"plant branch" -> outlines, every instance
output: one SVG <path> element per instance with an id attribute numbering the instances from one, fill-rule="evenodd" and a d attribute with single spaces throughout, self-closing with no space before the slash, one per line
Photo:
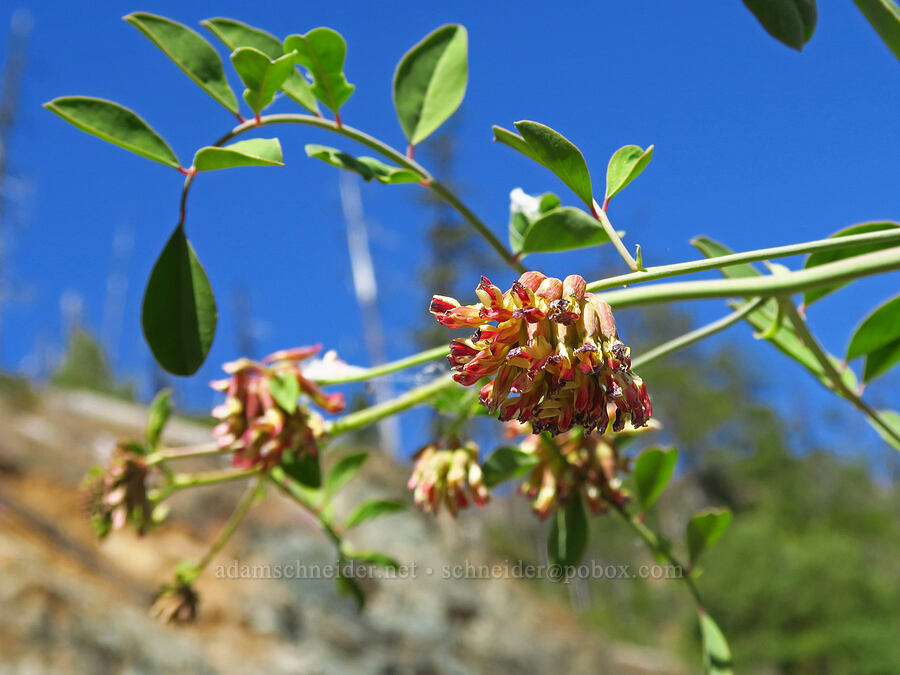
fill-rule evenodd
<path id="1" fill-rule="evenodd" d="M 632 272 L 638 272 L 641 268 L 637 261 L 632 257 L 609 220 L 605 210 L 594 200 L 592 206 L 592 213 L 596 219 L 600 222 L 603 229 L 609 238 L 611 242 Z M 607 206 L 605 201 L 604 206 Z"/>
<path id="2" fill-rule="evenodd" d="M 846 384 L 829 356 L 810 331 L 806 322 L 800 315 L 792 301 L 788 298 L 784 298 L 780 303 L 792 323 L 799 338 L 808 347 L 822 367 L 832 384 L 835 392 L 847 400 L 870 419 L 876 425 L 900 445 L 900 433 L 885 421 L 879 412 L 863 401 L 861 397 Z"/>
<path id="3" fill-rule="evenodd" d="M 300 124 L 328 130 L 350 139 L 378 153 L 404 168 L 414 171 L 423 177 L 424 185 L 429 188 L 462 216 L 465 221 L 494 249 L 509 266 L 521 273 L 527 270 L 518 259 L 480 219 L 450 190 L 436 179 L 421 165 L 408 155 L 365 133 L 352 127 L 323 118 L 310 115 L 291 113 L 264 115 L 258 120 L 249 120 L 237 126 L 212 145 L 221 146 L 242 134 L 262 126 L 277 124 Z M 190 174 L 186 180 L 182 201 L 182 217 L 184 210 L 184 200 L 190 185 Z"/>
<path id="4" fill-rule="evenodd" d="M 839 284 L 867 276 L 900 269 L 900 246 L 810 268 L 778 275 L 711 280 L 676 282 L 636 287 L 602 293 L 600 297 L 615 308 L 621 308 L 654 303 L 719 298 L 787 295 L 819 287 Z"/>
<path id="5" fill-rule="evenodd" d="M 640 355 L 632 360 L 632 367 L 636 369 L 646 365 L 675 351 L 691 345 L 714 334 L 726 329 L 765 304 L 767 298 L 756 298 L 726 316 L 666 342 Z"/>
<path id="6" fill-rule="evenodd" d="M 384 418 L 407 410 L 428 400 L 444 389 L 455 384 L 450 375 L 444 375 L 433 380 L 429 383 L 413 389 L 394 399 L 346 415 L 331 422 L 327 429 L 328 434 L 333 437 L 357 430 L 379 421 Z"/>
<path id="7" fill-rule="evenodd" d="M 368 380 L 389 374 L 435 360 L 445 356 L 449 353 L 449 347 L 442 346 L 420 352 L 407 357 L 371 368 L 358 370 L 348 375 L 331 377 L 314 378 L 316 383 L 323 386 L 342 384 Z"/>
<path id="8" fill-rule="evenodd" d="M 201 559 L 195 566 L 196 574 L 201 574 L 205 568 L 221 550 L 243 520 L 256 500 L 264 483 L 264 479 L 261 475 L 252 485 L 248 486 L 236 508 L 215 540 Z"/>
<path id="9" fill-rule="evenodd" d="M 680 570 L 681 575 L 679 578 L 684 582 L 695 601 L 699 609 L 703 609 L 702 600 L 693 578 L 688 569 L 671 551 L 669 546 L 662 543 L 660 536 L 648 527 L 635 516 L 629 515 L 622 506 L 608 502 L 611 508 L 619 514 L 623 519 L 640 537 L 654 554 L 665 558 L 671 565 Z"/>
<path id="10" fill-rule="evenodd" d="M 692 261 L 667 265 L 651 267 L 639 272 L 611 277 L 588 284 L 587 290 L 595 292 L 606 289 L 681 275 L 717 269 L 734 265 L 790 256 L 849 248 L 872 244 L 885 244 L 900 243 L 900 227 L 893 229 L 842 237 L 834 237 L 784 246 L 761 249 Z"/>
<path id="11" fill-rule="evenodd" d="M 150 499 L 155 502 L 159 502 L 165 499 L 173 493 L 180 490 L 188 488 L 212 485 L 241 479 L 255 475 L 259 473 L 259 468 L 255 467 L 248 469 L 231 469 L 205 472 L 194 474 L 181 473 L 173 475 L 171 480 L 157 491 Z"/>
<path id="12" fill-rule="evenodd" d="M 166 461 L 222 454 L 229 452 L 230 448 L 220 448 L 217 443 L 209 443 L 200 445 L 161 449 L 146 456 L 146 463 L 149 465 L 159 464 Z"/>
<path id="13" fill-rule="evenodd" d="M 313 516 L 323 531 L 340 551 L 342 546 L 342 537 L 314 504 L 310 503 L 306 497 L 288 478 L 281 467 L 273 467 L 269 474 L 269 478 L 279 489 L 296 502 L 305 510 Z"/>

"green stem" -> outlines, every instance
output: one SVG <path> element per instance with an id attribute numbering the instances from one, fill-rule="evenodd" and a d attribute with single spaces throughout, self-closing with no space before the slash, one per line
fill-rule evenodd
<path id="1" fill-rule="evenodd" d="M 230 452 L 230 448 L 221 448 L 215 443 L 209 443 L 193 446 L 188 446 L 177 448 L 168 448 L 157 451 L 147 455 L 145 462 L 149 465 L 159 464 L 166 461 L 207 456 L 222 454 Z"/>
<path id="2" fill-rule="evenodd" d="M 655 303 L 718 298 L 788 295 L 818 287 L 841 284 L 862 277 L 900 269 L 900 246 L 810 268 L 780 275 L 666 283 L 606 292 L 600 296 L 615 308 L 620 308 Z"/>
<path id="3" fill-rule="evenodd" d="M 449 353 L 449 347 L 442 346 L 420 352 L 398 360 L 367 369 L 356 371 L 349 375 L 319 378 L 314 380 L 321 386 L 334 385 L 363 381 L 389 374 L 435 360 L 445 356 Z"/>
<path id="4" fill-rule="evenodd" d="M 260 117 L 259 121 L 249 120 L 237 126 L 212 145 L 220 146 L 242 134 L 262 126 L 277 124 L 300 124 L 329 130 L 352 140 L 380 154 L 402 167 L 413 171 L 422 176 L 426 185 L 461 215 L 466 222 L 485 239 L 507 264 L 520 273 L 527 270 L 518 259 L 468 207 L 450 190 L 434 178 L 428 171 L 412 158 L 362 131 L 324 118 L 301 114 L 274 114 Z M 185 193 L 191 184 L 186 180 Z"/>
<path id="5" fill-rule="evenodd" d="M 240 501 L 229 519 L 213 543 L 195 567 L 197 575 L 201 574 L 214 557 L 220 552 L 245 517 L 256 500 L 261 490 L 264 480 L 261 475 L 252 485 L 248 486 Z"/>
<path id="6" fill-rule="evenodd" d="M 195 487 L 212 485 L 241 479 L 258 474 L 261 469 L 255 468 L 237 470 L 231 469 L 190 474 L 183 473 L 175 474 L 169 482 L 161 488 L 150 498 L 155 502 L 159 502 L 165 499 L 173 493 L 180 490 Z"/>
<path id="7" fill-rule="evenodd" d="M 629 252 L 609 220 L 605 210 L 594 199 L 592 207 L 592 212 L 594 216 L 600 223 L 611 242 L 632 272 L 637 272 L 642 268 L 635 259 Z"/>
<path id="8" fill-rule="evenodd" d="M 342 540 L 341 536 L 337 531 L 323 515 L 320 509 L 310 502 L 305 495 L 301 491 L 297 489 L 293 482 L 288 479 L 281 467 L 273 467 L 269 474 L 270 479 L 279 489 L 296 502 L 316 519 L 320 527 L 324 532 L 340 551 L 342 546 Z"/>
<path id="9" fill-rule="evenodd" d="M 586 290 L 596 291 L 675 276 L 717 269 L 734 265 L 790 256 L 855 247 L 872 244 L 885 244 L 900 243 L 900 227 L 894 229 L 841 237 L 835 237 L 790 245 L 756 250 L 674 264 L 651 267 L 639 272 L 611 277 L 590 283 Z"/>
<path id="10" fill-rule="evenodd" d="M 800 315 L 790 298 L 785 298 L 781 304 L 801 341 L 808 347 L 822 367 L 832 384 L 835 392 L 839 394 L 872 420 L 872 422 L 898 443 L 900 443 L 900 434 L 883 419 L 879 412 L 864 402 L 858 394 L 850 389 L 846 384 L 829 356 L 810 331 L 806 322 Z"/>
<path id="11" fill-rule="evenodd" d="M 448 374 L 437 378 L 427 384 L 417 387 L 394 399 L 343 416 L 332 422 L 328 428 L 328 435 L 334 437 L 360 429 L 379 421 L 384 418 L 407 410 L 428 400 L 441 391 L 453 385 L 454 381 Z"/>
<path id="12" fill-rule="evenodd" d="M 664 343 L 644 353 L 632 360 L 632 367 L 638 369 L 675 351 L 691 345 L 714 334 L 724 330 L 759 308 L 766 302 L 767 298 L 758 298 L 743 305 L 737 310 L 719 319 Z"/>
<path id="13" fill-rule="evenodd" d="M 669 551 L 669 546 L 663 545 L 659 536 L 636 517 L 628 514 L 622 506 L 609 502 L 610 507 L 620 515 L 623 519 L 641 538 L 652 552 L 665 558 L 671 565 L 680 570 L 680 579 L 684 582 L 695 601 L 699 609 L 703 609 L 701 597 L 687 566 L 683 565 L 677 557 Z"/>

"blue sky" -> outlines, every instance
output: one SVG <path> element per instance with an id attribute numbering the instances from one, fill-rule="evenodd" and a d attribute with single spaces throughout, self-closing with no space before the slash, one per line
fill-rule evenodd
<path id="1" fill-rule="evenodd" d="M 151 360 L 139 327 L 140 302 L 148 273 L 177 220 L 181 175 L 77 131 L 39 106 L 59 95 L 82 94 L 113 99 L 137 111 L 171 144 L 184 162 L 235 124 L 230 114 L 184 76 L 161 52 L 121 18 L 127 9 L 157 12 L 198 28 L 197 21 L 216 15 L 237 18 L 282 36 L 326 24 L 342 32 L 348 43 L 346 74 L 357 89 L 342 111 L 343 120 L 402 148 L 403 138 L 392 107 L 389 84 L 399 57 L 431 29 L 446 22 L 464 23 L 470 34 L 470 79 L 459 123 L 457 178 L 466 202 L 505 239 L 509 190 L 520 186 L 529 192 L 556 191 L 569 205 L 577 202 L 554 177 L 491 139 L 490 126 L 530 118 L 553 126 L 579 145 L 600 184 L 609 155 L 622 144 L 656 145 L 654 159 L 644 174 L 614 201 L 609 214 L 617 227 L 628 230 L 628 243 L 641 243 L 648 266 L 697 258 L 687 240 L 704 233 L 741 250 L 815 239 L 858 221 L 900 218 L 897 164 L 900 148 L 896 119 L 900 93 L 900 66 L 851 3 L 822 2 L 816 35 L 801 55 L 772 40 L 738 1 L 703 1 L 687 12 L 684 3 L 553 3 L 551 12 L 545 2 L 491 3 L 218 3 L 149 2 L 131 7 L 115 2 L 76 3 L 18 2 L 34 19 L 19 117 L 10 149 L 16 189 L 8 212 L 7 279 L 26 292 L 4 304 L 0 364 L 14 371 L 29 366 L 38 344 L 60 345 L 60 297 L 74 292 L 84 298 L 84 323 L 100 331 L 116 232 L 132 233 L 134 246 L 123 272 L 128 283 L 119 337 L 113 343 L 118 372 L 147 380 Z M 198 407 L 212 400 L 205 387 L 221 362 L 237 356 L 231 293 L 244 288 L 260 326 L 260 351 L 321 341 L 352 363 L 365 363 L 362 330 L 355 307 L 335 169 L 305 157 L 303 143 L 322 143 L 360 152 L 345 140 L 309 128 L 268 128 L 261 135 L 282 138 L 287 168 L 222 171 L 199 177 L 190 198 L 186 228 L 219 298 L 220 328 L 207 365 L 183 389 L 185 400 Z M 431 291 L 417 283 L 430 213 L 414 201 L 416 186 L 362 186 L 391 358 L 414 351 L 409 328 L 420 324 Z M 897 291 L 896 274 L 858 284 L 817 304 L 809 319 L 832 352 L 841 353 L 862 315 Z M 808 410 L 844 409 L 799 369 L 752 340 L 745 325 L 730 332 L 771 374 L 773 400 L 802 402 Z M 528 263 L 558 276 L 617 263 L 610 251 L 593 249 L 565 256 L 532 256 Z M 877 405 L 898 407 L 895 374 L 872 386 L 868 398 Z M 851 418 L 849 438 L 878 455 L 886 452 L 862 420 Z M 707 301 L 690 306 L 700 322 L 725 313 L 722 302 Z M 291 111 L 295 104 L 280 99 L 270 111 Z M 7 16 L 0 16 L 0 40 L 6 44 Z M 507 286 L 513 274 L 504 272 L 494 281 Z"/>

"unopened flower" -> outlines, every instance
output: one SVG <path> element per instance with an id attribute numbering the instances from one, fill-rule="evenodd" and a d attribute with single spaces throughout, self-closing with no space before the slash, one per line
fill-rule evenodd
<path id="1" fill-rule="evenodd" d="M 468 506 L 470 498 L 477 506 L 482 506 L 489 501 L 489 494 L 483 482 L 482 470 L 478 462 L 478 446 L 471 441 L 461 445 L 457 442 L 449 442 L 443 446 L 435 443 L 425 446 L 414 455 L 415 467 L 407 485 L 414 493 L 415 505 L 428 513 L 436 513 L 440 510 L 441 502 L 445 503 L 450 513 L 455 516 L 459 510 Z"/>
<path id="2" fill-rule="evenodd" d="M 429 310 L 441 324 L 451 329 L 474 328 L 471 338 L 451 340 L 449 358 L 456 382 L 469 386 L 488 376 L 493 379 L 480 390 L 480 401 L 493 413 L 499 411 L 501 421 L 514 420 L 530 423 L 535 434 L 545 430 L 555 434 L 567 431 L 576 423 L 589 431 L 606 429 L 609 421 L 608 403 L 614 403 L 613 430 L 620 430 L 630 421 L 634 427 L 644 426 L 653 413 L 644 382 L 631 371 L 630 349 L 620 341 L 610 306 L 586 290 L 584 278 L 573 274 L 562 281 L 533 271 L 524 273 L 505 294 L 484 276 L 476 290 L 480 303 L 464 306 L 451 297 L 434 296 Z"/>
<path id="3" fill-rule="evenodd" d="M 104 538 L 113 530 L 122 529 L 129 521 L 136 525 L 139 536 L 143 535 L 153 522 L 153 506 L 148 497 L 146 484 L 149 470 L 143 454 L 138 447 L 128 443 L 120 443 L 114 450 L 107 468 L 94 470 L 87 478 L 84 484 L 88 499 L 88 508 L 93 529 L 100 538 Z"/>
<path id="4" fill-rule="evenodd" d="M 283 350 L 270 355 L 261 363 L 244 358 L 225 364 L 222 369 L 231 376 L 227 379 L 212 382 L 211 387 L 227 394 L 225 402 L 214 409 L 212 415 L 222 421 L 212 430 L 220 448 L 234 450 L 233 465 L 244 467 L 260 466 L 265 469 L 280 463 L 284 451 L 318 453 L 318 442 L 325 436 L 324 421 L 320 414 L 297 401 L 301 393 L 326 412 L 341 412 L 345 406 L 343 394 L 327 394 L 301 372 L 299 362 L 319 352 L 320 346 Z"/>

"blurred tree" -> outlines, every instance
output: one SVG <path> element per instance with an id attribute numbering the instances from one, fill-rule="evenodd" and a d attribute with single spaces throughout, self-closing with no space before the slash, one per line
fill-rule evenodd
<path id="1" fill-rule="evenodd" d="M 97 339 L 81 327 L 76 327 L 71 330 L 65 355 L 57 370 L 51 375 L 51 382 L 60 387 L 76 389 L 87 389 L 132 400 L 135 398 L 134 386 L 130 383 L 116 383 L 105 354 Z"/>

